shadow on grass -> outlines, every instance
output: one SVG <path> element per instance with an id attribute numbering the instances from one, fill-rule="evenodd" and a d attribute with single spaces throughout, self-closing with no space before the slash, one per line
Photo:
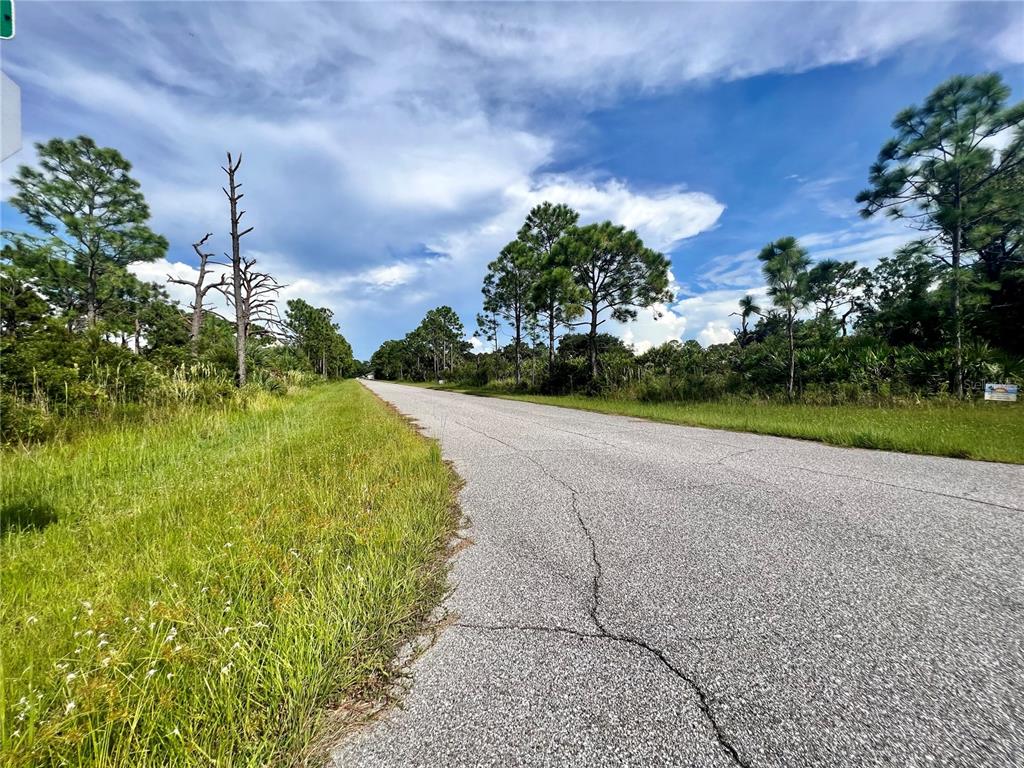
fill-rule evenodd
<path id="1" fill-rule="evenodd" d="M 35 530 L 40 530 L 57 521 L 58 517 L 52 505 L 42 499 L 24 498 L 18 498 L 5 503 L 0 510 L 0 537 L 10 532 L 21 532 Z"/>

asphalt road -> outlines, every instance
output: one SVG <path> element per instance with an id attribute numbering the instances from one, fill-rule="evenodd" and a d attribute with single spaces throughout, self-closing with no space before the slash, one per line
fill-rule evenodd
<path id="1" fill-rule="evenodd" d="M 412 667 L 411 685 L 402 705 L 343 743 L 333 754 L 337 766 L 691 765 L 696 766 L 1024 766 L 1024 467 L 829 447 L 808 442 L 651 423 L 632 419 L 371 382 L 369 388 L 420 423 L 467 482 L 460 497 L 472 543 L 454 559 L 449 625 Z"/>

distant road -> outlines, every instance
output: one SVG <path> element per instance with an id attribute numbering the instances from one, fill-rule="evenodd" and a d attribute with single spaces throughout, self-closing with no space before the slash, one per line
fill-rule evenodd
<path id="1" fill-rule="evenodd" d="M 1024 766 L 1024 467 L 828 447 L 808 442 L 668 425 L 551 407 L 370 382 L 366 386 L 420 423 L 467 482 L 460 498 L 474 544 L 462 550 L 453 567 L 454 592 L 446 605 L 454 621 L 414 666 L 412 686 L 403 704 L 335 750 L 338 766 L 688 765 L 701 766 Z"/>

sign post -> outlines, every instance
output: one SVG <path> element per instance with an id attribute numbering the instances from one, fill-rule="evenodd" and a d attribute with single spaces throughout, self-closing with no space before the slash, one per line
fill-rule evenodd
<path id="1" fill-rule="evenodd" d="M 1019 386 L 1014 384 L 985 383 L 984 396 L 985 401 L 1013 402 L 1017 401 Z"/>

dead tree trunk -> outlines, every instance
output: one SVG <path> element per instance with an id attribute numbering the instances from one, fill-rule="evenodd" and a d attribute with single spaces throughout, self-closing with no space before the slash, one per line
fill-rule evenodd
<path id="1" fill-rule="evenodd" d="M 192 310 L 190 337 L 190 343 L 194 354 L 197 350 L 198 342 L 202 327 L 206 296 L 211 289 L 218 289 L 226 284 L 226 276 L 221 273 L 216 283 L 207 283 L 206 279 L 210 273 L 209 267 L 211 258 L 214 254 L 202 252 L 202 247 L 213 234 L 208 233 L 199 241 L 191 245 L 199 258 L 198 276 L 195 281 L 178 278 L 168 275 L 168 282 L 191 287 L 194 293 L 194 297 L 190 306 Z"/>
<path id="2" fill-rule="evenodd" d="M 247 341 L 255 333 L 278 338 L 283 324 L 277 310 L 276 301 L 280 290 L 286 286 L 279 283 L 271 275 L 255 270 L 256 260 L 242 258 L 239 267 L 239 278 L 237 283 L 218 287 L 230 306 L 234 308 L 243 336 Z"/>
<path id="3" fill-rule="evenodd" d="M 236 329 L 236 385 L 242 388 L 247 382 L 247 322 L 243 300 L 242 270 L 243 266 L 240 251 L 240 242 L 242 237 L 252 231 L 253 226 L 240 231 L 240 222 L 246 211 L 238 209 L 238 203 L 245 195 L 239 192 L 241 185 L 235 177 L 242 161 L 241 153 L 234 162 L 231 153 L 227 152 L 227 165 L 222 167 L 228 178 L 228 186 L 222 189 L 229 200 L 231 225 L 231 250 L 230 261 L 232 272 L 232 290 L 231 294 L 235 311 Z"/>

